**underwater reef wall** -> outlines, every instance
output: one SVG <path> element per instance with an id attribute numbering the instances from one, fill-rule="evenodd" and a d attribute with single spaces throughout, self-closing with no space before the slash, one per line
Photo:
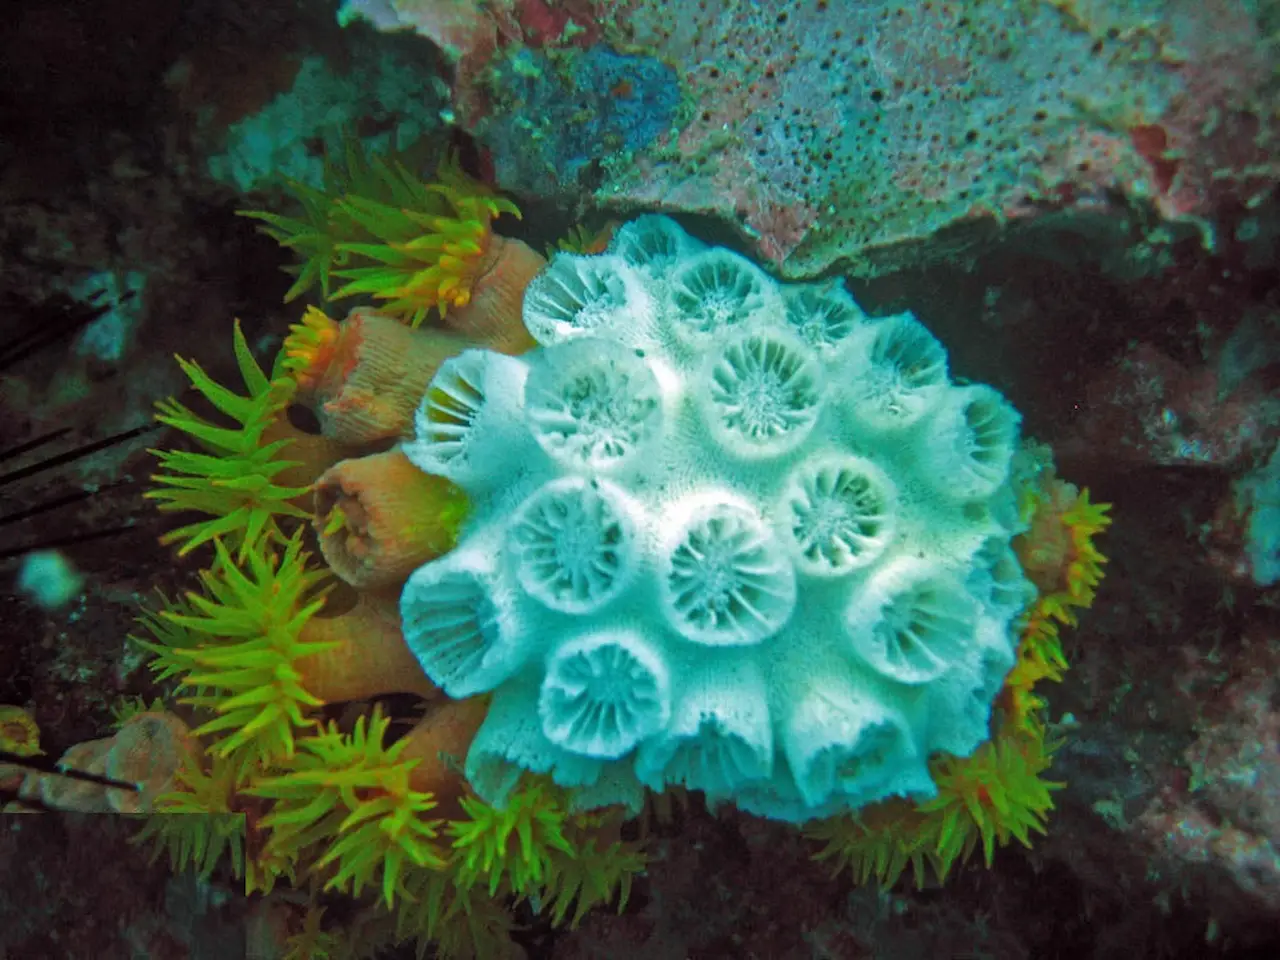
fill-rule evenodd
<path id="1" fill-rule="evenodd" d="M 873 0 L 668 0 L 669 6 L 635 0 L 105 0 L 30 0 L 0 39 L 0 263 L 0 723 L 0 744 L 99 763 L 133 733 L 198 722 L 152 674 L 130 636 L 155 589 L 181 597 L 212 548 L 178 558 L 160 543 L 177 525 L 154 509 L 151 446 L 189 463 L 193 438 L 152 418 L 163 398 L 214 414 L 173 353 L 235 390 L 244 357 L 268 365 L 290 329 L 332 298 L 335 317 L 354 301 L 313 289 L 284 306 L 292 256 L 256 230 L 277 216 L 314 228 L 301 197 L 344 203 L 353 153 L 361 182 L 394 144 L 427 193 L 457 174 L 507 186 L 502 217 L 459 218 L 447 246 L 522 252 L 493 299 L 508 305 L 553 249 L 599 257 L 623 220 L 654 208 L 674 215 L 691 236 L 749 254 L 771 273 L 844 272 L 870 320 L 910 311 L 946 348 L 954 377 L 997 386 L 1070 478 L 1114 506 L 1105 583 L 1062 647 L 1071 670 L 1045 691 L 1057 748 L 1040 776 L 1057 784 L 1045 835 L 948 870 L 946 885 L 879 884 L 832 860 L 841 848 L 782 823 L 677 798 L 625 826 L 650 858 L 622 912 L 558 897 L 479 914 L 530 960 L 625 957 L 998 957 L 1002 960 L 1243 960 L 1280 956 L 1280 219 L 1274 105 L 1280 0 L 1022 0 L 883 4 Z M 149 860 L 131 821 L 92 813 L 33 816 L 11 809 L 0 840 L 0 958 L 307 956 L 287 941 L 344 938 L 387 960 L 416 955 L 413 946 L 380 949 L 397 931 L 372 903 L 329 892 L 319 904 L 288 883 L 251 897 L 225 857 L 208 875 Z M 331 703 L 322 716 L 353 724 L 376 671 L 398 671 L 415 690 L 377 698 L 438 774 L 455 774 L 462 748 L 441 749 L 437 736 L 472 737 L 478 700 L 442 704 L 403 643 L 386 597 L 311 621 L 310 644 L 370 632 L 304 678 Z M 331 562 L 358 557 L 343 505 L 369 503 L 367 477 L 403 477 L 408 460 L 383 453 L 351 460 L 321 485 Z M 468 327 L 456 296 L 496 259 L 473 255 L 417 285 L 448 301 L 448 317 L 421 317 L 429 353 Z M 289 436 L 308 463 L 280 474 L 285 486 L 339 448 L 292 403 L 263 444 Z M 55 806 L 102 799 L 106 789 L 41 776 L 31 781 Z M 316 400 L 370 399 L 384 386 L 358 380 Z M 0 798 L 26 784 L 26 770 L 0 763 Z M 163 772 L 171 741 L 152 735 L 148 773 Z M 386 496 L 361 521 L 378 532 L 397 499 Z"/>
<path id="2" fill-rule="evenodd" d="M 983 0 L 956 2 L 713 0 L 676 4 L 655 0 L 494 0 L 466 5 L 443 0 L 347 0 L 342 17 L 370 19 L 379 29 L 413 29 L 437 42 L 453 60 L 456 120 L 492 152 L 495 176 L 503 189 L 588 206 L 713 214 L 729 222 L 787 277 L 813 276 L 835 268 L 873 275 L 935 258 L 971 241 L 976 231 L 961 229 L 951 244 L 934 239 L 943 230 L 1026 221 L 1121 245 L 1131 232 L 1174 222 L 1213 241 L 1211 224 L 1225 207 L 1250 208 L 1276 181 L 1277 101 L 1272 61 L 1276 27 L 1266 5 L 1202 0 Z"/>

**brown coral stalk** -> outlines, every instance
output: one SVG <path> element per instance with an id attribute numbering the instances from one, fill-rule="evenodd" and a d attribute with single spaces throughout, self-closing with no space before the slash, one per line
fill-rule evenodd
<path id="1" fill-rule="evenodd" d="M 303 687 L 310 693 L 328 703 L 362 700 L 386 693 L 405 692 L 428 698 L 436 697 L 440 691 L 424 674 L 418 662 L 406 646 L 401 632 L 398 606 L 394 601 L 362 593 L 352 610 L 334 617 L 317 616 L 309 620 L 300 634 L 301 642 L 327 642 L 335 644 L 329 649 L 302 659 L 297 665 Z"/>
<path id="2" fill-rule="evenodd" d="M 523 325 L 522 305 L 525 288 L 547 263 L 544 258 L 522 241 L 494 235 L 490 240 L 473 286 L 470 302 L 462 307 L 448 310 L 444 322 L 453 330 L 496 351 L 511 355 L 522 354 L 537 345 Z"/>
<path id="3" fill-rule="evenodd" d="M 307 433 L 297 428 L 283 415 L 268 425 L 263 432 L 261 443 L 264 446 L 286 438 L 291 442 L 276 455 L 277 460 L 292 462 L 296 465 L 287 467 L 272 479 L 275 484 L 282 487 L 309 487 L 328 468 L 351 453 L 350 449 L 323 435 Z M 308 501 L 296 504 L 306 510 L 310 505 Z"/>
<path id="4" fill-rule="evenodd" d="M 359 447 L 412 434 L 414 413 L 439 365 L 474 343 L 440 331 L 412 330 L 396 319 L 359 307 L 332 333 L 332 339 L 314 353 L 315 367 L 302 370 L 297 377 L 303 398 L 314 399 L 323 434 L 340 444 Z"/>
<path id="5" fill-rule="evenodd" d="M 468 789 L 462 771 L 466 755 L 487 713 L 488 696 L 478 696 L 462 700 L 444 700 L 437 705 L 404 737 L 400 760 L 416 759 L 420 761 L 409 773 L 410 785 L 415 790 L 433 793 L 438 807 L 432 814 L 452 818 L 459 818 L 464 814 L 458 802 Z"/>
<path id="6" fill-rule="evenodd" d="M 400 449 L 339 462 L 315 481 L 315 524 L 322 554 L 330 567 L 339 577 L 358 589 L 375 589 L 402 583 L 418 566 L 451 550 L 458 527 L 467 509 L 463 493 L 445 479 L 424 473 L 412 464 Z"/>

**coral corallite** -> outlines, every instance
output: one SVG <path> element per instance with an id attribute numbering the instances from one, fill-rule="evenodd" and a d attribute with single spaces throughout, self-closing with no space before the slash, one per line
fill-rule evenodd
<path id="1" fill-rule="evenodd" d="M 871 320 L 836 283 L 781 285 L 736 253 L 703 246 L 665 218 L 648 216 L 623 226 L 600 256 L 559 254 L 524 293 L 524 322 L 539 347 L 519 358 L 477 348 L 443 361 L 427 388 L 402 452 L 420 469 L 457 485 L 470 505 L 455 548 L 413 571 L 400 597 L 404 637 L 431 680 L 455 699 L 490 693 L 489 712 L 466 758 L 467 779 L 483 799 L 501 805 L 526 771 L 549 774 L 581 809 L 621 803 L 638 810 L 645 787 L 684 786 L 765 816 L 796 822 L 846 812 L 897 796 L 924 801 L 937 793 L 928 758 L 937 754 L 967 756 L 988 739 L 991 705 L 1014 661 L 1016 622 L 1034 592 L 1009 544 L 1024 528 L 1011 475 L 1021 418 L 993 388 L 952 383 L 943 346 L 910 314 Z"/>

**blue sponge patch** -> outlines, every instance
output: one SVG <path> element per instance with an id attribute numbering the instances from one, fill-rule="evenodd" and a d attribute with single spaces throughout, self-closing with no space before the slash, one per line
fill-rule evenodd
<path id="1" fill-rule="evenodd" d="M 620 54 L 605 45 L 598 45 L 585 50 L 558 51 L 553 55 L 521 48 L 497 64 L 493 72 L 493 113 L 482 126 L 480 135 L 494 153 L 500 181 L 514 189 L 550 194 L 581 191 L 595 166 L 615 162 L 645 148 L 674 125 L 682 94 L 677 75 L 669 66 L 651 57 Z"/>

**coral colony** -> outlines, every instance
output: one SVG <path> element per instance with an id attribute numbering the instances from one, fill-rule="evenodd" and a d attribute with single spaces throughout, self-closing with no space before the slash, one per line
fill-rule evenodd
<path id="1" fill-rule="evenodd" d="M 171 399 L 157 417 L 191 441 L 160 452 L 151 499 L 188 518 L 165 541 L 208 560 L 195 588 L 144 615 L 140 639 L 156 674 L 199 719 L 191 730 L 156 704 L 137 706 L 115 737 L 85 745 L 84 770 L 126 770 L 143 788 L 127 807 L 152 815 L 142 834 L 175 865 L 207 876 L 223 863 L 254 892 L 313 878 L 325 889 L 359 897 L 391 923 L 386 941 L 434 941 L 446 956 L 507 956 L 512 903 L 522 900 L 571 925 L 597 904 L 624 905 L 644 849 L 622 825 L 691 790 L 709 803 L 795 824 L 820 845 L 813 854 L 862 879 L 944 878 L 956 863 L 1043 830 L 1057 784 L 1045 778 L 1055 746 L 1039 685 L 1066 670 L 1057 631 L 1092 601 L 1104 561 L 1092 539 L 1107 526 L 1106 507 L 1056 477 L 1048 451 L 1020 437 L 1020 416 L 994 388 L 952 380 L 944 347 L 911 313 L 868 317 L 838 281 L 782 284 L 743 256 L 699 241 L 666 217 L 646 215 L 598 235 L 580 230 L 550 259 L 492 230 L 493 219 L 519 211 L 447 160 L 428 184 L 397 162 L 352 150 L 329 166 L 323 188 L 293 183 L 301 216 L 247 212 L 299 259 L 289 296 L 372 297 L 341 321 L 309 306 L 266 371 L 236 325 L 233 341 L 245 392 L 222 387 L 192 361 L 179 362 L 219 421 Z M 337 942 L 313 903 L 302 939 Z M 51 780 L 32 773 L 23 792 L 53 800 Z M 300 431 L 290 413 L 307 406 L 319 430 Z M 408 714 L 378 698 L 412 693 Z"/>

